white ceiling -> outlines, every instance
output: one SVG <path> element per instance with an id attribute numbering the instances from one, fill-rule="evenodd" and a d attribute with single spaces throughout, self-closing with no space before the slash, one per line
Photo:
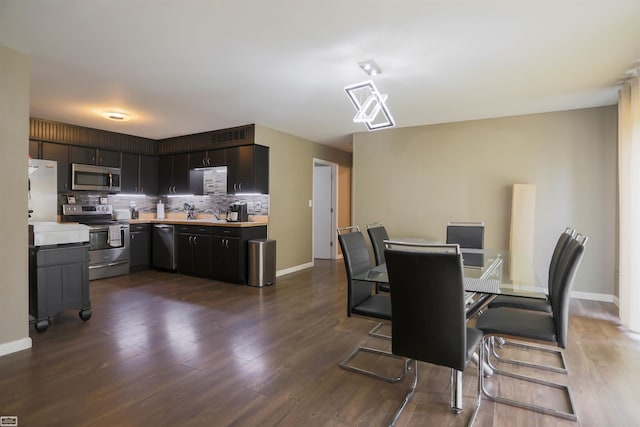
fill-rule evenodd
<path id="1" fill-rule="evenodd" d="M 356 64 L 373 58 L 384 72 L 373 81 L 388 98 L 387 104 L 400 127 L 616 104 L 617 85 L 625 72 L 640 65 L 640 1 L 518 0 L 314 0 L 0 0 L 0 45 L 28 53 L 31 58 L 31 116 L 156 139 L 254 123 L 350 151 L 350 134 L 365 131 L 362 125 L 351 122 L 355 112 L 343 90 L 344 86 L 369 79 Z M 104 120 L 98 113 L 109 108 L 129 112 L 133 120 L 117 123 Z"/>

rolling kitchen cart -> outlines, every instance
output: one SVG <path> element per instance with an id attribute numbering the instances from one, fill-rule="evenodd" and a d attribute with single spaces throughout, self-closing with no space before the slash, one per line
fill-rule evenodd
<path id="1" fill-rule="evenodd" d="M 92 315 L 89 293 L 89 244 L 66 244 L 64 245 L 40 246 L 29 246 L 29 313 L 34 319 L 34 325 L 37 332 L 45 332 L 49 326 L 51 316 L 69 309 L 79 309 L 79 318 L 86 322 Z"/>

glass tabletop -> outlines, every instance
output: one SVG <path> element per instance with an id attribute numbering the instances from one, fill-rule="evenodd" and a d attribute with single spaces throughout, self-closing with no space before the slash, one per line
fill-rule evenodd
<path id="1" fill-rule="evenodd" d="M 466 250 L 462 250 L 464 282 L 465 290 L 471 292 L 499 295 L 510 295 L 546 299 L 545 288 L 541 286 L 541 282 L 537 279 L 531 262 L 523 261 L 519 258 L 518 254 L 507 251 L 487 250 Z M 386 264 L 381 265 L 355 275 L 352 280 L 366 281 L 381 283 L 389 283 Z"/>

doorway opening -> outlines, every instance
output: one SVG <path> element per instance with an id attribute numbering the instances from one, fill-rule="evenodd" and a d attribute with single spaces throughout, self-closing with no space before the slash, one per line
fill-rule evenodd
<path id="1" fill-rule="evenodd" d="M 313 226 L 313 258 L 324 259 L 337 259 L 337 211 L 337 164 L 327 161 L 313 158 L 313 185 L 312 218 Z"/>

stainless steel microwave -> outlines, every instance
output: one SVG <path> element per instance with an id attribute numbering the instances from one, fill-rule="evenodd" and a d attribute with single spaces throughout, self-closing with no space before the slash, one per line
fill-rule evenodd
<path id="1" fill-rule="evenodd" d="M 121 189 L 121 172 L 120 168 L 80 164 L 73 163 L 72 166 L 72 190 L 86 190 L 112 192 L 119 192 Z"/>

